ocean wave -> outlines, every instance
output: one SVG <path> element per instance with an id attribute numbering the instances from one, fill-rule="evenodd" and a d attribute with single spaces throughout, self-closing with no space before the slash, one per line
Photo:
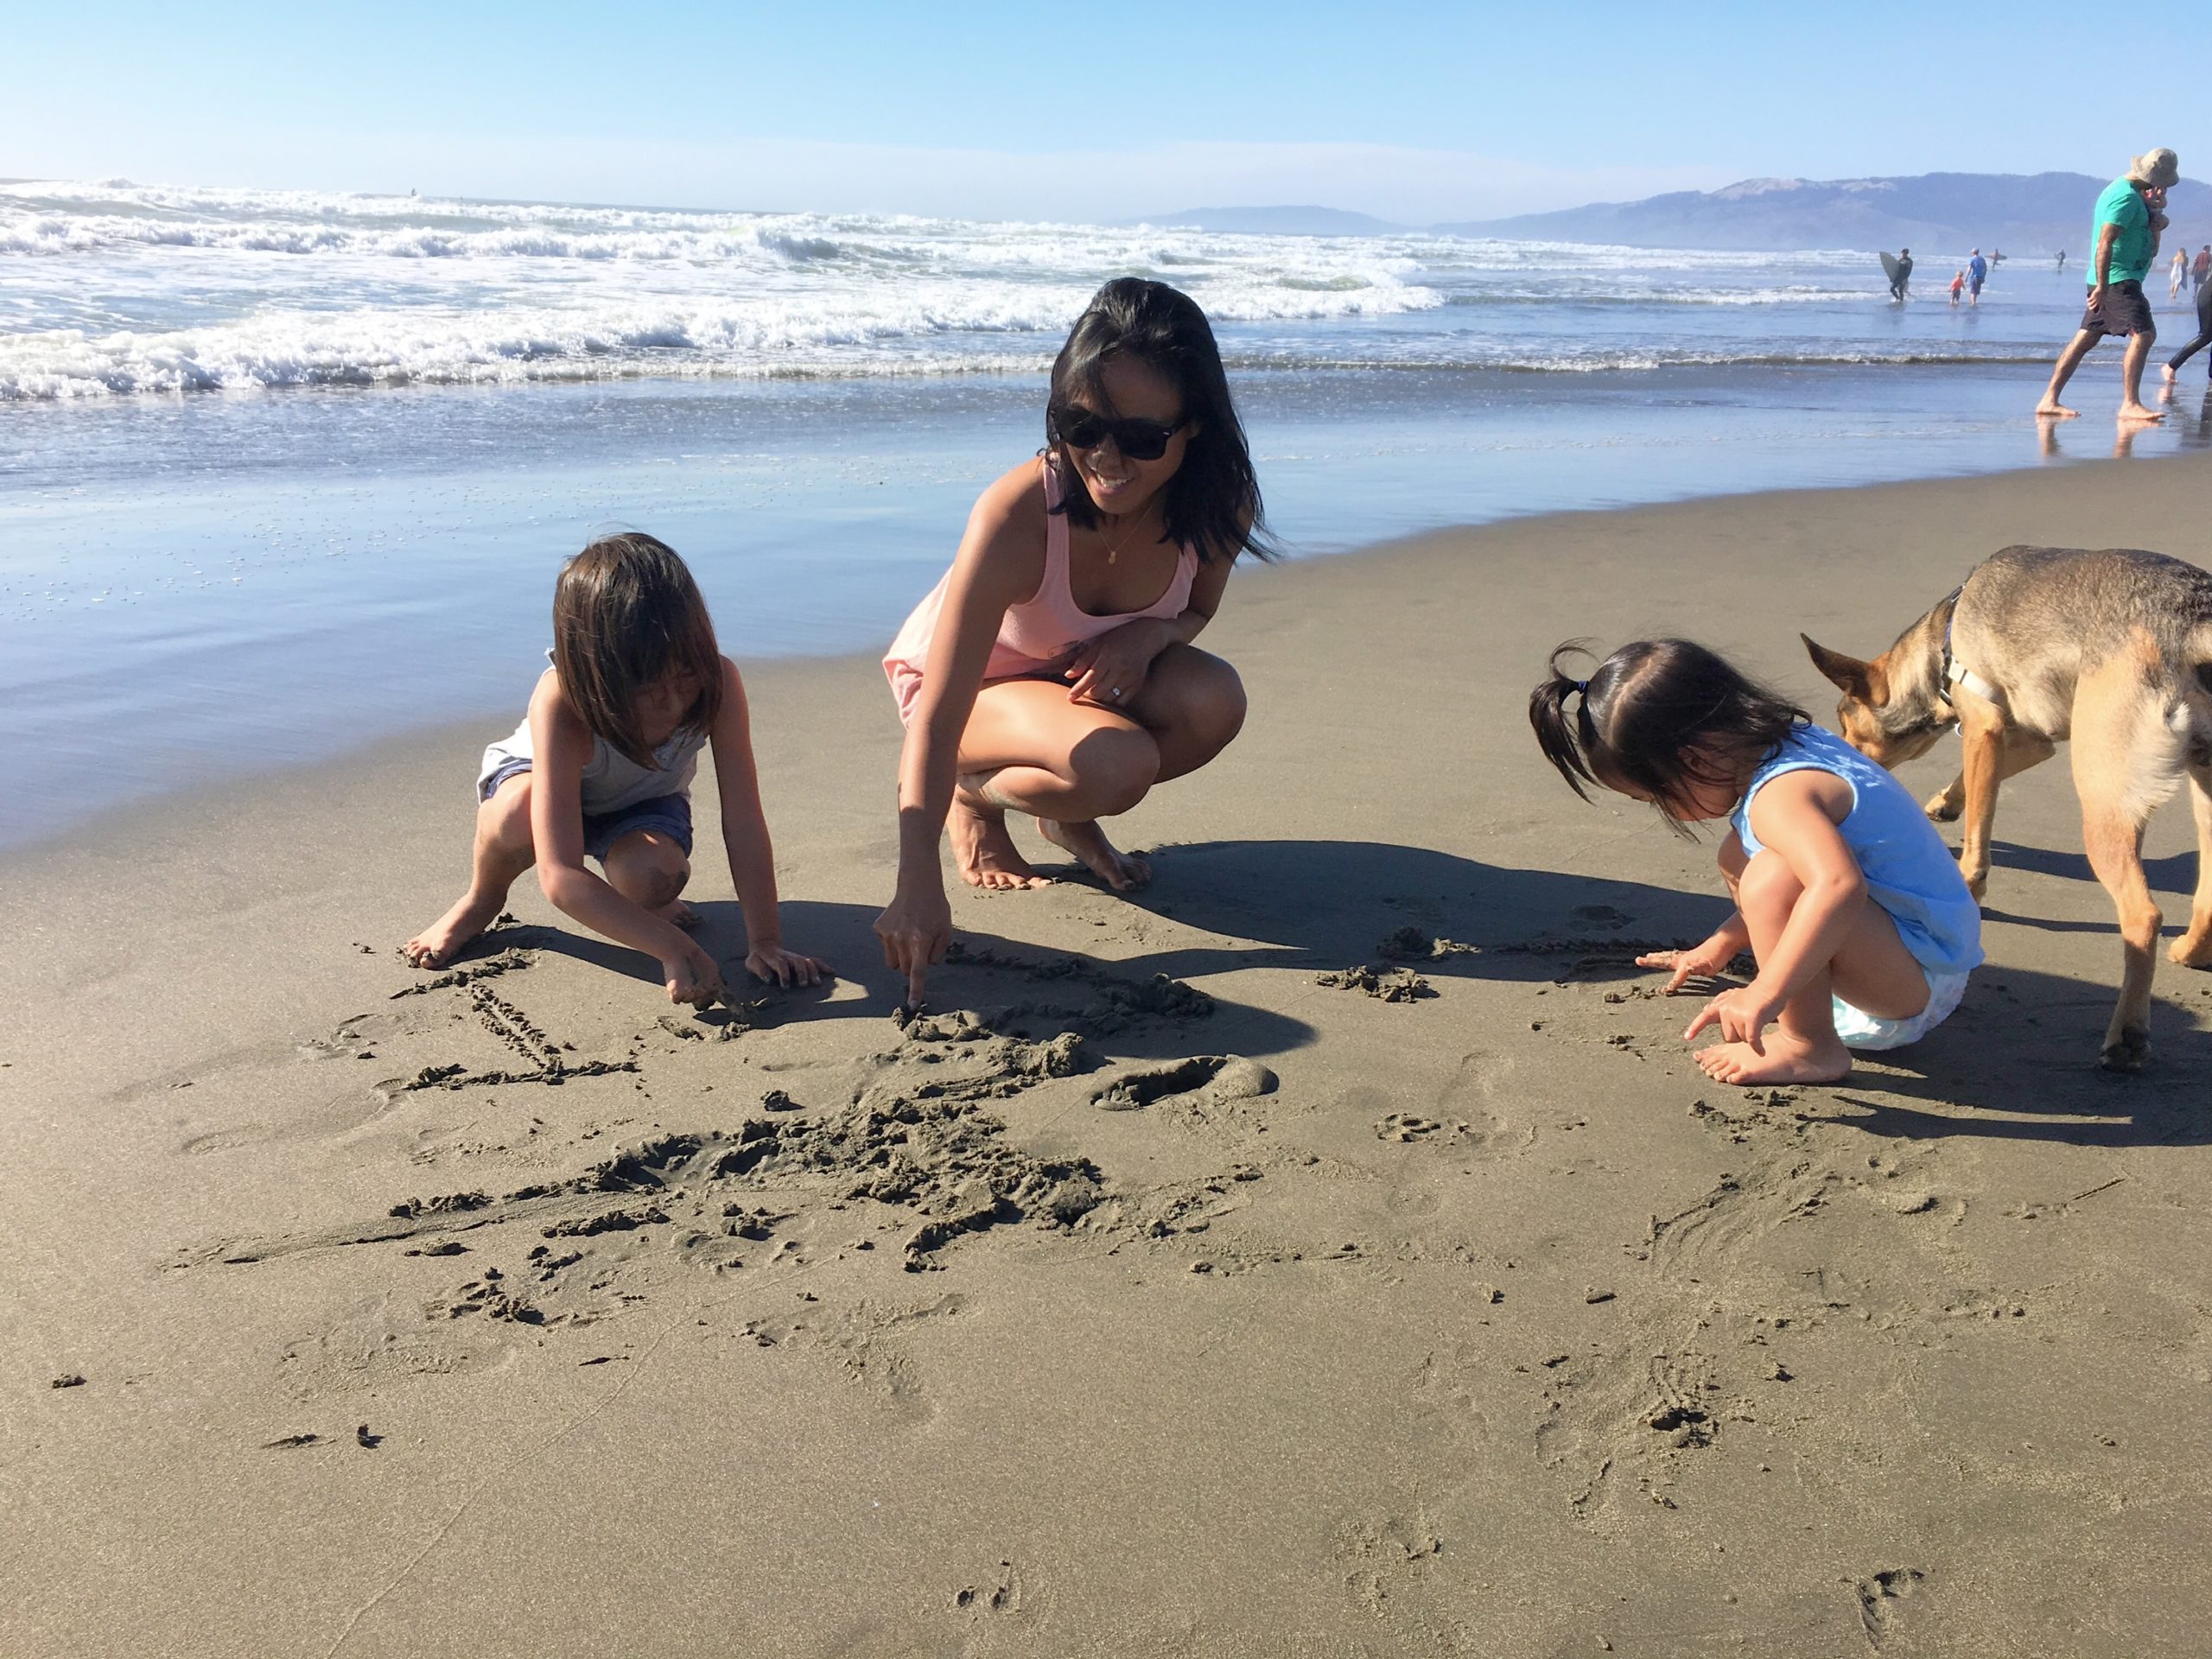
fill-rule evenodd
<path id="1" fill-rule="evenodd" d="M 1230 237 L 1199 232 L 875 215 L 777 214 L 516 204 L 289 192 L 178 191 L 139 186 L 0 185 L 0 254 L 85 255 L 138 248 L 183 247 L 256 253 L 410 258 L 565 258 L 685 261 L 763 257 L 799 265 L 881 262 L 983 270 L 995 267 L 1045 271 L 1143 267 L 1270 269 L 1326 283 L 1346 276 L 1365 283 L 1414 266 L 1406 252 L 1367 239 Z"/>
<path id="2" fill-rule="evenodd" d="M 298 318 L 161 337 L 67 333 L 0 341 L 0 402 L 55 402 L 131 394 L 549 383 L 628 378 L 831 378 L 1039 373 L 1048 368 L 1067 319 L 971 316 L 928 327 L 912 317 L 763 319 L 699 313 L 584 320 L 556 315 L 449 319 L 445 327 L 400 328 L 391 317 Z M 1802 369 L 2044 364 L 2049 353 L 1823 350 L 1592 350 L 1581 353 L 1479 350 L 1456 355 L 1357 356 L 1327 352 L 1230 349 L 1224 354 L 1230 372 L 1243 375 L 1333 372 L 1589 375 L 1706 367 Z"/>
<path id="3" fill-rule="evenodd" d="M 859 372 L 959 372 L 1045 365 L 1090 295 L 1089 288 L 957 282 L 935 284 L 903 300 L 891 295 L 787 296 L 603 303 L 574 309 L 505 306 L 467 311 L 362 308 L 345 313 L 272 311 L 205 327 L 156 332 L 60 330 L 0 336 L 0 402 L 52 401 L 131 394 L 295 387 L 495 383 L 647 375 L 836 375 Z M 1420 293 L 1296 292 L 1254 278 L 1220 283 L 1207 299 L 1216 321 L 1295 321 L 1429 303 Z M 976 336 L 1033 337 L 1033 347 L 999 349 L 977 346 Z M 932 342 L 963 341 L 948 354 Z"/>
<path id="4" fill-rule="evenodd" d="M 827 376 L 1028 372 L 1046 359 L 1099 283 L 1120 275 L 1157 276 L 1192 295 L 1249 372 L 1306 367 L 1586 373 L 1683 365 L 2030 361 L 2010 322 L 1987 319 L 1988 350 L 1919 314 L 1874 308 L 1866 256 L 1654 251 L 1407 235 L 1338 238 L 1217 233 L 1171 226 L 1021 223 L 865 213 L 770 213 L 156 186 L 112 181 L 0 183 L 0 404 L 283 387 L 500 383 L 647 376 Z"/>

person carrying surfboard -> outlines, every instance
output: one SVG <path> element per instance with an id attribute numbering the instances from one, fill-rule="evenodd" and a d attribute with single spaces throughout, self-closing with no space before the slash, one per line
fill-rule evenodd
<path id="1" fill-rule="evenodd" d="M 1907 289 L 1914 264 L 1909 248 L 1904 248 L 1894 257 L 1884 252 L 1881 257 L 1885 273 L 1890 277 L 1890 292 L 1893 300 L 1903 302 L 1907 296 Z"/>

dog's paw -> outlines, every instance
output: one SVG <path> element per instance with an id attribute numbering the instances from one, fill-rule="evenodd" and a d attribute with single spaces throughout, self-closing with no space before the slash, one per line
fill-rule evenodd
<path id="1" fill-rule="evenodd" d="M 1947 791 L 1930 797 L 1923 804 L 1923 811 L 1932 822 L 1945 823 L 1955 822 L 1961 815 L 1963 803 L 1954 801 Z"/>
<path id="2" fill-rule="evenodd" d="M 2170 959 L 2177 965 L 2193 969 L 2212 968 L 2212 930 L 2202 935 L 2188 934 L 2177 940 L 2169 950 Z"/>
<path id="3" fill-rule="evenodd" d="M 2132 1026 L 2123 1028 L 2117 1040 L 2108 1043 L 2102 1052 L 2100 1061 L 2101 1067 L 2108 1071 L 2131 1073 L 2141 1070 L 2149 1058 L 2150 1034 L 2145 1027 Z"/>
<path id="4" fill-rule="evenodd" d="M 1966 884 L 1971 898 L 1979 905 L 1985 903 L 1987 881 L 1986 872 L 1978 875 L 1967 876 Z"/>

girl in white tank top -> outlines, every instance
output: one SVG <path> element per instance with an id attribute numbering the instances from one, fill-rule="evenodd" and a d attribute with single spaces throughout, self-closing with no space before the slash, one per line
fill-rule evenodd
<path id="1" fill-rule="evenodd" d="M 499 916 L 513 880 L 534 864 L 553 906 L 594 931 L 658 958 L 670 999 L 708 1007 L 724 994 L 720 964 L 688 931 L 698 919 L 681 895 L 690 874 L 690 790 L 701 750 L 712 746 L 732 881 L 743 912 L 747 969 L 760 979 L 814 984 L 827 969 L 782 944 L 772 846 L 759 798 L 742 682 L 734 664 L 720 654 L 702 599 L 680 558 L 655 537 L 627 533 L 595 541 L 563 568 L 555 592 L 553 664 L 541 677 L 522 726 L 486 750 L 480 775 L 471 885 L 459 900 L 404 949 L 416 968 L 443 967 Z"/>

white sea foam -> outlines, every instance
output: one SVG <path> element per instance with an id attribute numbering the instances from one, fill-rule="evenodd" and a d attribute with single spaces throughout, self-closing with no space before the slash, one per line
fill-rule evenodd
<path id="1" fill-rule="evenodd" d="M 1402 313 L 1442 305 L 1444 296 L 1405 279 L 1410 263 L 1379 248 L 1068 226 L 1006 226 L 890 217 L 706 214 L 245 192 L 182 192 L 111 186 L 16 186 L 0 191 L 0 256 L 22 255 L 11 287 L 31 290 L 30 317 L 54 325 L 0 331 L 0 398 L 17 400 L 277 386 L 528 381 L 626 375 L 765 375 L 1031 370 L 1044 363 L 1103 275 L 1173 269 L 1218 323 L 1299 323 Z M 130 327 L 113 327 L 116 289 L 129 289 Z"/>
<path id="2" fill-rule="evenodd" d="M 621 376 L 779 376 L 1030 372 L 1043 366 L 1098 283 L 1124 273 L 1160 277 L 1193 295 L 1240 363 L 1587 371 L 1677 363 L 1927 360 L 1938 342 L 1884 339 L 1863 324 L 1873 267 L 1866 255 L 1705 253 L 1408 236 L 1333 238 L 1219 234 L 1173 227 L 999 223 L 882 214 L 768 214 L 140 185 L 114 181 L 0 184 L 0 401 L 62 401 L 125 394 L 327 385 L 535 382 Z M 1958 342 L 1959 356 L 2005 356 L 2005 340 Z"/>

